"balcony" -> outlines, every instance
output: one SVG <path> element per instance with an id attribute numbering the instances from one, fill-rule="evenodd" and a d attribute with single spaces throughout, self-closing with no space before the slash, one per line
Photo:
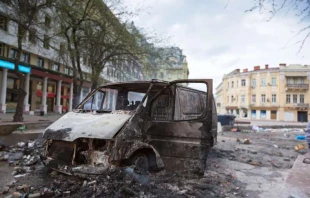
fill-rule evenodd
<path id="1" fill-rule="evenodd" d="M 298 89 L 309 90 L 309 84 L 286 84 L 286 88 L 289 89 Z"/>
<path id="2" fill-rule="evenodd" d="M 298 107 L 304 107 L 308 108 L 309 107 L 309 103 L 297 103 L 293 104 L 293 106 Z"/>

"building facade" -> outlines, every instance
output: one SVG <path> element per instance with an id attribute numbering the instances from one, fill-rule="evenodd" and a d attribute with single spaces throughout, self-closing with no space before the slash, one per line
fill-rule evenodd
<path id="1" fill-rule="evenodd" d="M 37 13 L 38 24 L 42 24 L 42 27 L 35 27 L 28 30 L 23 40 L 23 51 L 21 55 L 19 66 L 19 70 L 25 74 L 26 78 L 25 89 L 27 93 L 24 103 L 24 112 L 53 112 L 60 113 L 72 110 L 72 105 L 73 97 L 78 97 L 80 102 L 91 90 L 91 72 L 87 64 L 87 60 L 81 60 L 81 66 L 85 81 L 79 96 L 73 96 L 73 70 L 71 66 L 64 63 L 59 54 L 66 44 L 62 38 L 55 36 L 51 40 L 49 37 L 53 30 L 52 27 L 57 27 L 56 22 L 52 20 L 51 13 L 48 9 L 42 12 Z M 19 84 L 19 80 L 13 71 L 15 69 L 14 62 L 17 57 L 17 24 L 10 19 L 9 15 L 2 5 L 4 3 L 0 1 L 0 113 L 10 113 L 14 112 L 17 105 Z M 115 66 L 109 62 L 101 74 L 101 83 L 122 81 L 139 80 L 143 79 L 141 64 L 137 61 L 133 62 L 124 62 Z"/>
<path id="2" fill-rule="evenodd" d="M 268 119 L 282 121 L 307 122 L 310 117 L 310 111 L 309 107 L 310 99 L 309 85 L 310 77 L 310 65 L 305 65 L 291 64 L 293 65 L 280 64 L 279 67 L 270 68 L 267 64 L 263 69 L 259 66 L 255 66 L 253 71 L 249 71 L 245 68 L 241 73 L 240 69 L 237 69 L 224 76 L 222 82 L 216 89 L 216 101 L 218 109 L 218 113 L 226 113 L 233 114 L 240 118 L 251 119 Z"/>

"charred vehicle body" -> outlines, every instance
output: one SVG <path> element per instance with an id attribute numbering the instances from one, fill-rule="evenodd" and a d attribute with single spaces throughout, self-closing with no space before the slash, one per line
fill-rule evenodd
<path id="1" fill-rule="evenodd" d="M 44 152 L 41 157 L 44 164 L 51 168 L 67 174 L 100 174 L 110 168 L 117 166 L 135 165 L 143 170 L 157 170 L 163 168 L 169 171 L 182 170 L 204 170 L 207 156 L 210 149 L 216 143 L 217 135 L 217 116 L 212 91 L 212 79 L 197 79 L 193 80 L 180 80 L 169 82 L 155 80 L 118 83 L 109 84 L 93 90 L 73 111 L 66 114 L 47 128 L 42 136 L 46 140 Z M 207 91 L 201 91 L 187 87 L 189 83 L 204 85 Z"/>

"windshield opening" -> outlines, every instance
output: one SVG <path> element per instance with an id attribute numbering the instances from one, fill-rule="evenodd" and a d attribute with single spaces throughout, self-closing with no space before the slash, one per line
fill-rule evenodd
<path id="1" fill-rule="evenodd" d="M 76 109 L 81 110 L 85 112 L 95 111 L 99 113 L 110 112 L 116 111 L 119 110 L 131 111 L 136 109 L 142 101 L 144 96 L 145 96 L 147 90 L 143 91 L 135 91 L 129 88 L 112 89 L 108 88 L 100 88 L 89 96 L 88 95 Z"/>

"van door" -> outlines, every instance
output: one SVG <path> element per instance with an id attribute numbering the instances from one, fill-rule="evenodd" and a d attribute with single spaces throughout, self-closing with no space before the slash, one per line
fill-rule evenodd
<path id="1" fill-rule="evenodd" d="M 179 80 L 171 82 L 169 86 L 156 95 L 150 102 L 150 120 L 148 121 L 146 131 L 151 145 L 155 147 L 159 153 L 164 163 L 166 169 L 170 171 L 181 169 L 186 170 L 196 168 L 205 169 L 205 164 L 208 152 L 213 143 L 212 132 L 212 108 L 214 104 L 212 93 L 212 79 L 203 79 L 201 80 Z M 205 92 L 178 85 L 186 83 L 184 84 L 195 83 L 200 83 L 206 87 L 207 92 Z"/>

